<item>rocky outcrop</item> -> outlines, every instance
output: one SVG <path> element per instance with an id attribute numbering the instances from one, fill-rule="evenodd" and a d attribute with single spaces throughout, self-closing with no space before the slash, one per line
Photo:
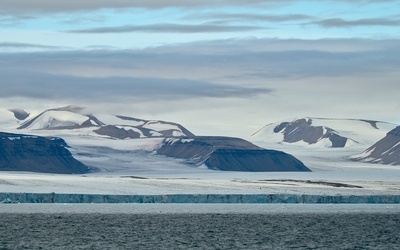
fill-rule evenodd
<path id="1" fill-rule="evenodd" d="M 49 138 L 19 134 L 3 133 L 0 132 L 0 170 L 5 171 L 23 171 L 49 173 L 71 174 L 76 173 L 83 173 L 88 172 L 89 169 L 83 164 L 72 157 L 71 153 L 66 148 L 66 144 L 64 140 L 59 138 Z"/>
<path id="2" fill-rule="evenodd" d="M 400 126 L 387 133 L 387 135 L 372 146 L 359 155 L 352 157 L 353 160 L 374 163 L 386 164 L 395 165 L 400 165 Z"/>
<path id="3" fill-rule="evenodd" d="M 331 147 L 345 147 L 347 141 L 352 139 L 341 136 L 333 129 L 328 127 L 320 126 L 312 126 L 312 119 L 300 119 L 292 122 L 285 122 L 280 124 L 274 128 L 274 133 L 282 133 L 284 136 L 283 142 L 293 143 L 296 142 L 303 141 L 309 144 L 315 144 L 321 140 L 325 139 L 329 139 L 331 143 Z"/>
<path id="4" fill-rule="evenodd" d="M 190 163 L 199 166 L 204 164 L 210 169 L 228 171 L 248 171 L 257 172 L 280 171 L 310 171 L 304 164 L 293 156 L 280 151 L 262 149 L 249 142 L 239 138 L 221 137 L 194 137 L 190 138 L 166 138 L 160 149 L 156 150 L 158 154 L 165 155 L 171 157 L 185 159 Z"/>
<path id="5" fill-rule="evenodd" d="M 100 135 L 105 135 L 113 138 L 122 139 L 127 139 L 127 138 L 131 139 L 140 138 L 141 136 L 141 134 L 137 132 L 136 132 L 132 129 L 119 128 L 116 126 L 111 125 L 107 125 L 102 127 L 101 127 L 98 129 L 94 130 L 94 132 Z"/>

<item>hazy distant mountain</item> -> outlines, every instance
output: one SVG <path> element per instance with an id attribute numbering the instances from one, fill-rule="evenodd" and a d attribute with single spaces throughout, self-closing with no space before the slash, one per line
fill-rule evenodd
<path id="1" fill-rule="evenodd" d="M 17 128 L 21 130 L 74 130 L 85 129 L 85 134 L 90 131 L 94 134 L 105 136 L 116 139 L 159 137 L 169 137 L 194 136 L 191 132 L 182 126 L 176 123 L 156 120 L 146 120 L 130 117 L 117 115 L 105 117 L 107 121 L 105 122 L 102 121 L 94 115 L 85 113 L 85 109 L 80 107 L 71 106 L 46 110 L 32 118 L 26 119 Z M 14 109 L 12 112 L 22 118 L 22 112 L 16 112 Z"/>
<path id="2" fill-rule="evenodd" d="M 157 153 L 171 157 L 186 159 L 190 163 L 199 166 L 204 165 L 208 168 L 216 170 L 233 171 L 252 171 L 256 172 L 269 171 L 310 171 L 304 164 L 293 156 L 280 151 L 270 150 L 263 149 L 243 139 L 226 137 L 201 137 L 191 138 L 166 138 L 161 148 L 157 150 Z"/>
<path id="3" fill-rule="evenodd" d="M 297 119 L 276 123 L 272 123 L 267 125 L 252 135 L 252 140 L 257 141 L 264 141 L 276 143 L 291 143 L 307 145 L 314 145 L 320 147 L 348 147 L 356 144 L 369 145 L 385 136 L 385 134 L 397 125 L 378 121 L 355 119 L 343 119 L 313 118 L 307 117 L 305 118 Z"/>
<path id="4" fill-rule="evenodd" d="M 33 172 L 56 173 L 68 174 L 77 173 L 84 173 L 89 170 L 85 165 L 73 158 L 70 152 L 66 148 L 66 143 L 61 138 L 47 138 L 43 137 L 0 132 L 0 170 L 5 171 L 26 171 Z"/>
<path id="5" fill-rule="evenodd" d="M 372 146 L 359 155 L 352 157 L 353 160 L 374 163 L 400 165 L 400 126 L 399 126 L 387 133 L 387 135 Z"/>

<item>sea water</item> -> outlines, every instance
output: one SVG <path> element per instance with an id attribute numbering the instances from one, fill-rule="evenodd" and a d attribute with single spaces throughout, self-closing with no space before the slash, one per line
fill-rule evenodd
<path id="1" fill-rule="evenodd" d="M 1 205 L 0 210 L 0 249 L 292 249 L 400 249 L 400 215 L 398 206 L 331 206 L 327 205 L 311 206 L 298 205 L 288 206 L 220 206 L 216 205 L 210 206 L 132 206 L 128 205 L 118 206 L 96 206 L 87 205 L 82 209 L 81 205 L 44 207 L 33 206 Z"/>

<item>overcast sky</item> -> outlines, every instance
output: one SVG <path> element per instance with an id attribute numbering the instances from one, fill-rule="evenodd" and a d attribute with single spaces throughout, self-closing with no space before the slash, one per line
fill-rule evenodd
<path id="1" fill-rule="evenodd" d="M 6 0 L 1 2 L 0 15 L 0 104 L 2 108 L 44 109 L 73 104 L 86 106 L 93 111 L 134 116 L 146 119 L 161 119 L 180 123 L 196 134 L 247 137 L 267 123 L 306 116 L 321 117 L 374 119 L 400 124 L 400 1 L 382 0 L 301 1 L 283 0 L 186 1 L 170 0 L 163 1 L 109 0 L 64 1 L 44 0 Z"/>

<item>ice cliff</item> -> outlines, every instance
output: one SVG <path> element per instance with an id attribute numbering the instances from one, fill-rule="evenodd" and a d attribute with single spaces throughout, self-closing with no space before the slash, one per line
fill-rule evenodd
<path id="1" fill-rule="evenodd" d="M 255 203 L 259 204 L 278 203 L 285 203 L 330 204 L 400 204 L 400 195 L 312 195 L 290 194 L 179 194 L 157 195 L 112 195 L 90 194 L 67 194 L 45 193 L 0 193 L 0 203 Z"/>

